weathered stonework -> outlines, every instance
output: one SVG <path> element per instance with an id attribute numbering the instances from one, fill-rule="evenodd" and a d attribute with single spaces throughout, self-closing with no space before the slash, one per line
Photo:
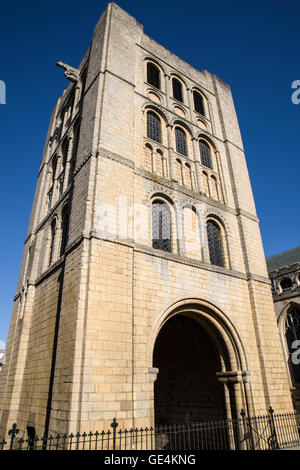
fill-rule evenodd
<path id="1" fill-rule="evenodd" d="M 202 419 L 205 407 L 223 417 L 235 416 L 243 408 L 252 413 L 265 413 L 270 405 L 278 412 L 291 412 L 292 406 L 257 218 L 238 124 L 230 89 L 225 83 L 205 70 L 199 72 L 144 34 L 142 26 L 114 3 L 110 3 L 96 25 L 91 46 L 79 67 L 80 81 L 70 84 L 57 103 L 52 115 L 37 183 L 7 344 L 6 361 L 0 376 L 0 439 L 15 421 L 24 433 L 27 426 L 34 426 L 38 435 L 48 432 L 93 431 L 109 427 L 113 417 L 117 417 L 120 428 L 154 425 L 154 420 Z M 152 242 L 151 207 L 154 200 L 167 201 L 171 216 L 171 252 L 154 248 Z M 178 347 L 168 349 L 166 339 L 175 320 L 180 319 L 183 330 L 181 348 L 189 344 L 189 331 L 193 331 L 192 347 L 177 357 L 173 375 L 162 380 L 169 366 L 161 350 L 169 351 L 169 358 L 178 353 Z M 223 267 L 211 264 L 206 229 L 208 220 L 214 220 L 220 230 L 224 262 Z M 150 109 L 160 118 L 161 142 L 155 142 L 147 134 L 147 113 Z M 147 82 L 147 66 L 149 60 L 160 69 L 160 90 Z M 175 127 L 182 129 L 186 134 L 187 156 L 176 152 Z M 193 397 L 180 379 L 182 368 L 187 362 L 191 364 L 191 385 L 196 390 Z M 205 141 L 211 150 L 212 168 L 206 167 L 200 159 L 199 141 Z M 172 78 L 177 77 L 183 87 L 183 102 L 173 99 Z M 194 110 L 193 93 L 195 89 L 203 97 L 204 116 Z M 176 407 L 170 410 L 169 388 L 174 384 Z M 209 381 L 201 386 L 208 373 Z"/>

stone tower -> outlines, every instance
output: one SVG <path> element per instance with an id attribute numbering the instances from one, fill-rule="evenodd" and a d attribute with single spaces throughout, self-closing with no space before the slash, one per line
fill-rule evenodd
<path id="1" fill-rule="evenodd" d="M 53 111 L 38 177 L 7 344 L 6 362 L 1 373 L 0 398 L 1 436 L 15 421 L 21 431 L 33 426 L 37 433 L 86 431 L 107 428 L 115 415 L 121 427 L 135 427 L 236 416 L 242 407 L 250 414 L 265 413 L 270 404 L 278 412 L 292 410 L 288 379 L 283 359 L 258 223 L 238 124 L 230 88 L 222 81 L 205 70 L 199 72 L 144 34 L 142 25 L 114 3 L 110 3 L 96 25 L 91 44 L 78 69 L 59 62 L 70 84 L 59 99 Z"/>

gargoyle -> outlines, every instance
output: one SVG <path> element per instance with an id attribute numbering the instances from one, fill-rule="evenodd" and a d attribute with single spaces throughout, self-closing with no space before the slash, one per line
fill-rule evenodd
<path id="1" fill-rule="evenodd" d="M 64 74 L 68 80 L 69 80 L 76 83 L 80 81 L 80 74 L 79 70 L 62 62 L 57 62 L 56 65 L 64 69 L 65 70 Z"/>

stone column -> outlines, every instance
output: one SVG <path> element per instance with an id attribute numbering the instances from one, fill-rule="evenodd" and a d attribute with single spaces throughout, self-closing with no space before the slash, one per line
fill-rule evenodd
<path id="1" fill-rule="evenodd" d="M 170 105 L 169 100 L 170 102 L 169 98 L 170 82 L 170 75 L 169 77 L 166 73 L 164 76 L 165 80 L 165 86 L 166 102 L 166 107 L 169 108 L 169 103 Z"/>
<path id="2" fill-rule="evenodd" d="M 249 371 L 245 371 L 243 375 L 242 374 L 242 378 L 244 385 L 245 395 L 247 411 L 249 416 L 253 416 L 255 415 L 255 411 L 253 405 L 251 390 L 250 388 L 251 374 Z"/>
<path id="3" fill-rule="evenodd" d="M 249 401 L 248 388 L 247 390 L 247 395 L 244 384 L 246 383 L 249 384 L 251 375 L 249 371 L 227 371 L 223 372 L 217 372 L 216 375 L 218 380 L 226 386 L 231 387 L 234 395 L 235 400 L 236 414 L 238 418 L 240 411 L 246 407 L 248 409 L 249 405 Z M 231 406 L 230 409 L 227 409 L 228 416 L 231 416 Z M 236 418 L 233 415 L 232 418 Z"/>
<path id="4" fill-rule="evenodd" d="M 157 153 L 155 149 L 152 149 L 151 154 L 152 152 L 152 170 L 153 174 L 156 174 L 156 157 Z"/>
<path id="5" fill-rule="evenodd" d="M 171 181 L 177 181 L 174 177 L 174 150 L 172 146 L 172 126 L 169 124 L 167 124 L 168 140 L 168 145 L 169 165 L 169 177 Z"/>
<path id="6" fill-rule="evenodd" d="M 193 91 L 189 88 L 187 88 L 187 91 L 188 103 L 187 103 L 189 107 L 189 117 L 191 122 L 193 122 Z"/>
<path id="7" fill-rule="evenodd" d="M 54 262 L 59 259 L 60 255 L 59 249 L 60 251 L 61 235 L 62 231 L 61 226 L 61 220 L 57 220 L 56 223 L 54 235 L 53 254 L 52 258 L 52 262 Z"/>
<path id="8" fill-rule="evenodd" d="M 151 425 L 154 429 L 155 423 L 155 403 L 154 388 L 154 384 L 157 379 L 158 373 L 159 373 L 159 369 L 155 367 L 149 367 L 147 371 L 147 375 L 146 376 L 148 380 L 146 381 L 144 389 L 147 393 L 147 397 L 148 405 L 146 406 L 147 410 L 146 424 L 149 428 Z"/>
<path id="9" fill-rule="evenodd" d="M 47 165 L 45 180 L 43 191 L 43 196 L 41 202 L 40 214 L 40 218 L 41 220 L 45 217 L 47 213 L 50 208 L 48 197 L 48 192 L 50 189 L 50 183 L 52 175 L 52 170 L 50 169 L 52 168 Z"/>
<path id="10" fill-rule="evenodd" d="M 219 175 L 219 184 L 222 201 L 220 202 L 226 203 L 225 184 L 224 185 L 223 170 L 221 165 L 220 156 L 220 152 L 216 150 L 215 152 L 215 156 L 217 167 L 217 171 Z"/>
<path id="11" fill-rule="evenodd" d="M 212 198 L 210 197 L 212 197 L 211 182 L 211 173 L 208 171 L 206 171 L 207 175 L 208 193 L 209 191 L 208 197 Z"/>
<path id="12" fill-rule="evenodd" d="M 185 167 L 186 169 L 184 159 L 183 162 L 181 164 L 181 171 L 182 185 L 185 186 L 186 186 Z"/>
<path id="13" fill-rule="evenodd" d="M 163 176 L 166 180 L 168 177 L 168 162 L 166 157 L 164 154 L 163 159 Z"/>
<path id="14" fill-rule="evenodd" d="M 200 164 L 201 166 L 200 159 L 200 155 L 198 150 L 197 152 L 197 144 L 198 140 L 194 137 L 192 138 L 193 146 L 194 156 L 196 172 L 196 177 L 197 181 L 198 191 L 201 192 L 201 171 Z"/>

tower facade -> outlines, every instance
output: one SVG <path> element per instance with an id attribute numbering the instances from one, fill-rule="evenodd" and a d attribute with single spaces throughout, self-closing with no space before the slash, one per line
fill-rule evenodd
<path id="1" fill-rule="evenodd" d="M 110 3 L 96 25 L 91 44 L 78 69 L 59 62 L 70 82 L 54 108 L 39 172 L 7 344 L 6 361 L 0 376 L 0 406 L 1 436 L 15 421 L 21 431 L 34 426 L 36 433 L 84 431 L 107 428 L 115 415 L 121 427 L 133 427 L 236 416 L 242 407 L 251 414 L 265 413 L 270 405 L 278 412 L 292 410 L 289 386 L 280 343 L 258 222 L 237 119 L 230 89 L 225 83 L 205 70 L 199 72 L 144 34 L 142 26 L 114 3 Z"/>

